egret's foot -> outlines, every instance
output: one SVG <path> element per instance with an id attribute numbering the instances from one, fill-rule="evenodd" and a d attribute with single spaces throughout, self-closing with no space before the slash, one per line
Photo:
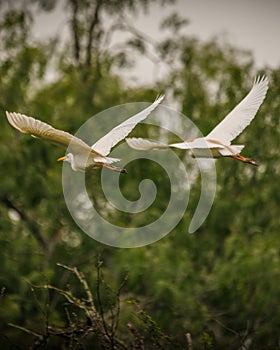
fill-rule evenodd
<path id="1" fill-rule="evenodd" d="M 246 158 L 246 161 L 244 161 L 255 166 L 258 166 L 258 163 L 253 160 L 254 159 Z"/>
<path id="2" fill-rule="evenodd" d="M 253 159 L 244 157 L 239 154 L 234 154 L 236 155 L 231 155 L 230 157 L 243 162 L 248 163 L 255 166 L 258 166 L 257 161 L 256 163 Z"/>

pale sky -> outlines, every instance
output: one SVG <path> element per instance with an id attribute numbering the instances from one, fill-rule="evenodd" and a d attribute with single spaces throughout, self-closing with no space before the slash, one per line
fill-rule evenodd
<path id="1" fill-rule="evenodd" d="M 137 29 L 155 39 L 160 38 L 162 34 L 159 29 L 159 24 L 161 20 L 176 11 L 182 16 L 187 18 L 191 23 L 183 29 L 187 34 L 194 35 L 203 41 L 218 35 L 222 35 L 227 42 L 239 48 L 247 49 L 253 52 L 256 63 L 259 68 L 265 65 L 275 67 L 280 65 L 280 0 L 177 0 L 176 4 L 163 7 L 156 5 L 152 5 L 148 13 L 139 13 L 136 18 L 132 18 L 133 23 Z M 39 15 L 35 24 L 35 28 L 36 36 L 47 36 L 51 33 L 65 31 L 66 27 L 65 17 L 63 15 L 63 2 L 59 1 L 55 12 L 47 15 Z M 133 72 L 135 79 L 139 83 L 151 83 L 155 78 L 154 67 L 148 60 L 142 59 L 135 68 Z"/>

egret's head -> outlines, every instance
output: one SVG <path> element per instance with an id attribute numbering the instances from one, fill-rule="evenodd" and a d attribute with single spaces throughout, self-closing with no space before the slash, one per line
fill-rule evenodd
<path id="1" fill-rule="evenodd" d="M 71 163 L 72 163 L 73 158 L 73 154 L 71 153 L 69 153 L 64 156 L 57 159 L 57 161 L 65 161 Z"/>

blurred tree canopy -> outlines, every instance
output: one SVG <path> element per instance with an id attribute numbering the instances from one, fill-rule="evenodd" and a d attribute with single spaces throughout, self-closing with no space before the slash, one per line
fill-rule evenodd
<path id="1" fill-rule="evenodd" d="M 277 349 L 280 343 L 279 277 L 279 260 L 280 196 L 278 188 L 280 169 L 279 157 L 280 139 L 280 68 L 263 67 L 262 71 L 257 71 L 252 55 L 217 39 L 204 43 L 183 33 L 182 28 L 189 22 L 174 13 L 161 23 L 166 37 L 154 46 L 160 61 L 166 64 L 169 71 L 151 86 L 128 87 L 122 77 L 122 69 L 129 69 L 133 64 L 133 55 L 149 55 L 147 38 L 126 23 L 126 19 L 156 3 L 167 6 L 170 0 L 125 0 L 65 1 L 65 14 L 69 28 L 69 40 L 61 42 L 58 36 L 46 41 L 34 40 L 32 33 L 35 7 L 41 11 L 53 11 L 58 2 L 43 0 L 21 2 L 0 2 L 0 106 L 1 112 L 0 175 L 0 235 L 2 256 L 0 271 L 0 344 L 2 349 L 49 348 L 126 349 Z M 190 236 L 186 230 L 200 194 L 199 176 L 192 185 L 190 207 L 181 221 L 169 235 L 152 245 L 134 249 L 116 249 L 98 243 L 79 230 L 66 208 L 61 185 L 61 168 L 54 160 L 62 154 L 60 149 L 20 134 L 7 123 L 4 110 L 17 111 L 34 116 L 57 127 L 74 133 L 90 116 L 117 104 L 134 101 L 152 101 L 159 91 L 164 91 L 199 128 L 205 134 L 225 116 L 250 89 L 254 76 L 263 73 L 269 76 L 270 86 L 267 97 L 250 128 L 240 136 L 238 142 L 246 144 L 246 154 L 259 161 L 260 166 L 255 168 L 227 159 L 217 161 L 217 193 L 210 214 L 198 232 Z M 125 182 L 124 195 L 138 197 L 138 183 L 145 178 L 155 179 L 160 198 L 150 214 L 149 209 L 136 219 L 129 217 L 132 224 L 145 225 L 153 216 L 160 216 L 170 193 L 168 179 L 156 165 L 136 161 L 128 167 L 129 174 L 121 182 Z M 102 206 L 103 198 L 99 172 L 95 171 L 92 179 L 96 206 Z M 111 38 L 117 30 L 127 30 L 129 37 L 126 43 L 110 49 Z M 128 218 L 117 212 L 113 219 L 122 226 Z M 141 135 L 155 138 L 152 131 L 142 124 Z M 56 73 L 54 79 L 48 80 L 49 70 Z M 185 153 L 177 153 L 186 162 Z"/>

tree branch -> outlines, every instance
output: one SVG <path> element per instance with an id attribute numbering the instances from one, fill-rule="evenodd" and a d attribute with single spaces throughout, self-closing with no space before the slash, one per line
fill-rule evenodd
<path id="1" fill-rule="evenodd" d="M 94 33 L 95 29 L 98 27 L 99 21 L 99 17 L 100 9 L 102 4 L 102 0 L 97 0 L 95 9 L 94 14 L 90 23 L 89 28 L 87 44 L 86 53 L 86 63 L 87 67 L 90 67 L 92 62 L 92 49 L 94 36 L 95 36 L 95 40 L 96 38 L 97 40 L 100 33 L 100 30 L 99 33 Z"/>
<path id="2" fill-rule="evenodd" d="M 49 247 L 44 237 L 41 233 L 38 225 L 31 219 L 29 217 L 26 213 L 11 200 L 10 200 L 6 194 L 4 194 L 4 195 L 0 197 L 1 202 L 9 209 L 12 209 L 16 211 L 20 218 L 26 225 L 32 234 L 39 244 L 48 255 L 49 252 Z"/>
<path id="3" fill-rule="evenodd" d="M 76 267 L 72 268 L 59 263 L 57 265 L 73 273 L 77 277 L 79 281 L 82 285 L 87 296 L 87 303 L 85 303 L 79 299 L 73 296 L 71 292 L 65 291 L 60 289 L 53 286 L 47 285 L 46 288 L 54 290 L 62 295 L 71 303 L 84 310 L 87 316 L 98 331 L 98 335 L 105 348 L 111 343 L 111 339 L 106 327 L 104 323 L 102 318 L 96 310 L 91 292 L 84 276 Z"/>
<path id="4" fill-rule="evenodd" d="M 74 55 L 77 65 L 80 65 L 80 44 L 78 20 L 78 11 L 79 9 L 78 0 L 70 0 L 70 2 L 72 6 L 72 12 L 71 27 L 73 36 L 74 46 Z"/>

